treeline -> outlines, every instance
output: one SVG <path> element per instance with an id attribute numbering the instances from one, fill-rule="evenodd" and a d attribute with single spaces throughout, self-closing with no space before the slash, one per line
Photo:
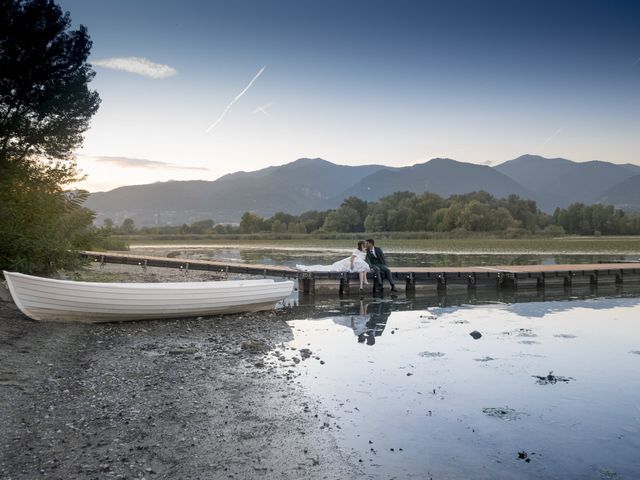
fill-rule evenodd
<path id="1" fill-rule="evenodd" d="M 352 196 L 344 201 L 339 208 L 325 211 L 309 211 L 296 215 L 279 212 L 269 218 L 263 218 L 252 212 L 244 212 L 239 225 L 216 224 L 211 220 L 198 221 L 190 225 L 136 228 L 131 219 L 126 219 L 121 226 L 115 227 L 110 220 L 105 221 L 105 226 L 115 233 L 124 234 L 252 234 L 268 232 L 280 234 L 379 232 L 449 232 L 460 234 L 467 232 L 498 232 L 508 236 L 545 234 L 550 235 L 574 234 L 583 235 L 621 235 L 640 234 L 640 214 L 630 215 L 609 205 L 575 203 L 566 208 L 559 208 L 551 215 L 538 209 L 535 201 L 523 199 L 513 194 L 505 198 L 496 198 L 485 192 L 481 191 L 444 198 L 429 192 L 418 195 L 411 192 L 398 192 L 382 198 L 376 202 L 368 202 Z"/>
<path id="2" fill-rule="evenodd" d="M 240 230 L 238 225 L 228 224 L 215 224 L 212 219 L 197 221 L 189 225 L 187 223 L 176 226 L 169 225 L 165 226 L 141 227 L 137 227 L 131 218 L 125 218 L 123 222 L 119 225 L 115 225 L 112 219 L 106 218 L 101 229 L 113 235 L 136 235 L 140 234 L 147 235 L 181 235 L 226 234 L 238 234 Z"/>

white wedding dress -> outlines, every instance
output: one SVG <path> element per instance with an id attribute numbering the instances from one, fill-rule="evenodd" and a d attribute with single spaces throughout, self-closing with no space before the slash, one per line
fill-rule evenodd
<path id="1" fill-rule="evenodd" d="M 351 255 L 330 265 L 296 265 L 296 269 L 303 271 L 316 272 L 369 272 L 371 267 L 365 262 L 366 253 L 356 249 Z M 351 264 L 351 256 L 354 256 L 353 270 L 350 268 Z"/>

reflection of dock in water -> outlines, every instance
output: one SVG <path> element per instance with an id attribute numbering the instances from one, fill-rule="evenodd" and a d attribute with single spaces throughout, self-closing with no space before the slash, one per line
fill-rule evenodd
<path id="1" fill-rule="evenodd" d="M 308 321 L 327 319 L 352 331 L 354 343 L 372 345 L 393 333 L 400 326 L 393 321 L 395 312 L 417 311 L 421 312 L 420 317 L 429 321 L 438 320 L 443 309 L 471 308 L 493 304 L 506 306 L 513 315 L 527 317 L 541 317 L 547 314 L 570 310 L 590 299 L 588 308 L 594 310 L 605 310 L 611 308 L 611 298 L 628 298 L 633 302 L 640 302 L 640 284 L 635 285 L 617 286 L 581 289 L 556 289 L 523 291 L 489 290 L 469 291 L 459 290 L 454 293 L 444 291 L 387 298 L 375 297 L 344 297 L 338 300 L 334 297 L 324 296 L 314 296 L 300 297 L 296 310 Z"/>
<path id="2" fill-rule="evenodd" d="M 336 323 L 352 329 L 357 339 L 358 343 L 365 343 L 368 345 L 374 345 L 377 337 L 382 336 L 392 311 L 402 304 L 395 305 L 391 302 L 370 301 L 366 302 L 360 299 L 360 302 L 348 306 L 344 313 L 351 312 L 346 315 L 343 314 L 331 316 L 332 320 Z"/>
<path id="3" fill-rule="evenodd" d="M 348 325 L 350 316 L 359 315 L 361 301 L 369 305 L 368 309 L 374 307 L 379 303 L 383 304 L 384 311 L 391 313 L 398 311 L 425 310 L 434 307 L 439 308 L 493 304 L 520 304 L 544 302 L 551 308 L 557 309 L 559 304 L 571 309 L 574 302 L 592 299 L 591 308 L 599 309 L 599 298 L 605 306 L 607 298 L 640 298 L 640 284 L 602 286 L 548 289 L 525 289 L 517 290 L 496 289 L 423 291 L 394 297 L 376 297 L 344 296 L 339 300 L 330 296 L 300 296 L 296 305 L 299 310 L 304 311 L 307 318 L 314 319 L 333 317 L 338 324 Z"/>
<path id="4" fill-rule="evenodd" d="M 448 291 L 476 291 L 484 289 L 533 291 L 543 289 L 583 289 L 640 284 L 640 262 L 591 264 L 460 267 L 390 267 L 397 288 L 408 293 Z M 358 273 L 334 272 L 303 272 L 290 267 L 283 266 L 204 260 L 191 260 L 175 258 L 144 256 L 110 252 L 82 252 L 82 256 L 97 262 L 200 270 L 222 273 L 237 273 L 275 277 L 297 278 L 300 293 L 310 295 L 339 294 L 344 295 L 359 293 Z M 371 290 L 375 282 L 371 282 Z"/>

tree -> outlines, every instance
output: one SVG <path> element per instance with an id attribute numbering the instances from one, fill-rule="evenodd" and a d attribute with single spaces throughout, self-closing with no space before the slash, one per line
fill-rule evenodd
<path id="1" fill-rule="evenodd" d="M 353 208 L 345 206 L 342 206 L 335 211 L 331 211 L 326 217 L 323 228 L 329 232 L 341 232 L 339 233 L 362 231 L 362 221 L 357 211 Z"/>
<path id="2" fill-rule="evenodd" d="M 88 89 L 88 84 L 95 75 L 87 61 L 92 45 L 85 27 L 81 25 L 78 30 L 69 31 L 71 21 L 68 13 L 63 14 L 60 8 L 51 0 L 0 0 L 0 122 L 2 135 L 0 145 L 0 161 L 19 168 L 24 162 L 32 163 L 36 156 L 59 160 L 70 160 L 72 153 L 82 142 L 82 134 L 88 127 L 90 119 L 99 107 L 99 95 Z M 68 167 L 60 171 L 57 180 L 75 179 L 75 171 Z"/>
<path id="3" fill-rule="evenodd" d="M 383 213 L 370 213 L 365 219 L 364 224 L 366 232 L 377 232 L 384 231 L 385 225 L 385 219 Z"/>
<path id="4" fill-rule="evenodd" d="M 134 234 L 136 231 L 136 229 L 134 221 L 130 218 L 125 218 L 122 223 L 119 229 L 121 233 L 129 235 L 130 234 Z"/>
<path id="5" fill-rule="evenodd" d="M 293 223 L 289 223 L 287 230 L 288 233 L 297 234 L 303 234 L 307 233 L 305 226 L 303 223 L 297 223 L 291 222 Z"/>
<path id="6" fill-rule="evenodd" d="M 410 220 L 413 226 L 412 230 L 428 230 L 430 222 L 435 211 L 445 206 L 445 200 L 441 197 L 433 193 L 425 192 L 416 199 L 414 213 L 410 216 Z"/>
<path id="7" fill-rule="evenodd" d="M 354 210 L 358 213 L 359 220 L 358 224 L 355 226 L 354 231 L 364 231 L 364 220 L 366 219 L 368 210 L 368 202 L 360 199 L 354 196 L 351 196 L 343 201 L 340 208 L 349 208 Z"/>
<path id="8" fill-rule="evenodd" d="M 306 232 L 313 232 L 319 229 L 323 226 L 327 213 L 328 212 L 321 212 L 313 210 L 302 213 L 299 217 L 299 221 L 304 225 Z"/>
<path id="9" fill-rule="evenodd" d="M 214 222 L 211 218 L 206 220 L 204 220 L 193 222 L 190 227 L 190 232 L 196 234 L 203 234 L 212 233 L 214 228 Z"/>
<path id="10" fill-rule="evenodd" d="M 274 219 L 271 226 L 271 231 L 274 233 L 284 233 L 286 230 L 286 224 L 284 223 L 279 219 Z"/>
<path id="11" fill-rule="evenodd" d="M 240 233 L 256 233 L 262 231 L 265 227 L 265 223 L 263 218 L 251 212 L 246 212 L 241 216 L 240 229 Z"/>
<path id="12" fill-rule="evenodd" d="M 92 225 L 92 214 L 80 210 L 86 194 L 65 192 L 65 186 L 79 179 L 73 153 L 82 144 L 82 135 L 88 128 L 90 119 L 97 110 L 100 102 L 98 94 L 87 87 L 94 74 L 87 60 L 92 45 L 84 25 L 72 31 L 70 18 L 52 0 L 0 0 L 0 268 L 33 272 L 44 272 L 73 265 L 75 257 L 69 250 L 83 246 L 75 242 L 81 237 L 84 245 Z M 67 229 L 69 225 L 84 233 L 79 237 Z"/>
<path id="13" fill-rule="evenodd" d="M 540 215 L 535 201 L 522 199 L 516 195 L 512 194 L 507 197 L 503 202 L 504 206 L 509 212 L 513 219 L 520 222 L 521 227 L 533 233 L 540 227 L 539 223 Z"/>
<path id="14" fill-rule="evenodd" d="M 273 222 L 278 221 L 284 226 L 284 230 L 282 230 L 282 231 L 286 230 L 287 226 L 291 223 L 296 221 L 296 217 L 290 214 L 287 214 L 283 212 L 278 212 L 272 216 L 271 219 Z M 272 228 L 273 230 L 273 226 L 272 224 Z"/>

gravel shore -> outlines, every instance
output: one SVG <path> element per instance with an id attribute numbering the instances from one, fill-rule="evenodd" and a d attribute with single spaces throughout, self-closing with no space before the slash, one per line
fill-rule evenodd
<path id="1" fill-rule="evenodd" d="M 332 419 L 313 398 L 309 398 L 296 381 L 296 366 L 302 353 L 285 348 L 293 333 L 285 320 L 301 316 L 292 310 L 191 319 L 101 324 L 58 324 L 34 322 L 23 316 L 13 303 L 0 299 L 0 443 L 0 479 L 54 478 L 59 479 L 157 478 L 161 479 L 284 478 L 353 478 L 359 476 L 355 465 L 338 448 L 332 434 Z M 110 265 L 100 269 L 96 264 L 77 275 L 62 275 L 78 279 L 130 281 L 170 281 L 211 279 L 211 273 L 155 269 Z"/>

